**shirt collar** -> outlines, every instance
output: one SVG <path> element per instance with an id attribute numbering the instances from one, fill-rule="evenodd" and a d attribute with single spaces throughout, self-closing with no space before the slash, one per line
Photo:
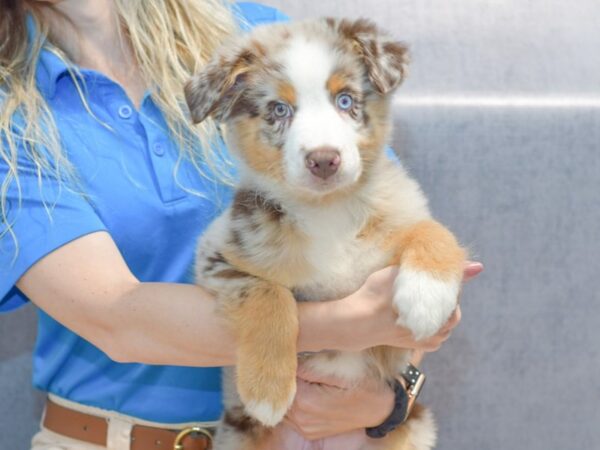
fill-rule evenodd
<path id="1" fill-rule="evenodd" d="M 64 74 L 68 73 L 68 68 L 64 61 L 49 49 L 44 48 L 41 52 L 36 73 L 36 80 L 38 88 L 47 98 L 51 98 L 55 96 L 57 82 Z"/>
<path id="2" fill-rule="evenodd" d="M 46 98 L 51 98 L 55 95 L 57 82 L 64 74 L 68 73 L 69 68 L 65 62 L 45 44 L 41 50 L 36 69 L 36 83 L 39 90 Z M 27 28 L 29 41 L 32 43 L 37 31 L 33 18 L 29 15 L 27 18 Z"/>

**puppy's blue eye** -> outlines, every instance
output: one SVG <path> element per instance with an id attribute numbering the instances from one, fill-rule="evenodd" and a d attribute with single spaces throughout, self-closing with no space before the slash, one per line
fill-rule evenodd
<path id="1" fill-rule="evenodd" d="M 290 106 L 284 103 L 280 102 L 279 102 L 274 105 L 273 113 L 275 117 L 281 119 L 289 117 L 291 114 L 291 110 Z"/>
<path id="2" fill-rule="evenodd" d="M 353 105 L 354 101 L 351 95 L 346 93 L 341 93 L 336 97 L 336 101 L 337 107 L 341 110 L 346 111 L 350 109 Z"/>

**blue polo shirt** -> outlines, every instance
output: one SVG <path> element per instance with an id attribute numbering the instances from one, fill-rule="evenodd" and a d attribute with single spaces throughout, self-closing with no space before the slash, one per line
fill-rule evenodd
<path id="1" fill-rule="evenodd" d="M 12 184 L 8 194 L 8 217 L 18 242 L 18 252 L 11 236 L 7 234 L 0 238 L 0 310 L 8 311 L 28 302 L 27 298 L 14 286 L 18 279 L 38 260 L 59 247 L 86 234 L 103 230 L 109 232 L 132 272 L 143 282 L 193 283 L 192 265 L 197 238 L 226 205 L 231 196 L 229 188 L 201 176 L 190 164 L 184 162 L 175 173 L 178 149 L 169 136 L 164 118 L 149 95 L 145 96 L 139 110 L 134 107 L 121 87 L 100 73 L 82 70 L 88 104 L 96 119 L 88 113 L 63 62 L 48 50 L 42 50 L 37 71 L 38 88 L 47 101 L 57 125 L 64 150 L 75 167 L 86 197 L 75 186 L 59 185 L 47 176 L 40 191 L 35 169 L 20 150 L 19 162 L 20 202 L 16 184 Z M 34 383 L 37 388 L 80 403 L 115 411 L 152 421 L 171 423 L 217 420 L 221 412 L 221 384 L 219 368 L 195 368 L 115 363 L 96 347 L 70 331 L 43 312 L 39 310 L 39 328 L 34 354 Z M 251 3 L 241 3 L 236 6 L 249 26 L 286 19 L 275 9 Z M 0 179 L 4 179 L 9 168 L 0 159 Z M 194 195 L 189 190 L 200 191 L 203 195 Z M 0 222 L 0 236 L 6 225 Z"/>

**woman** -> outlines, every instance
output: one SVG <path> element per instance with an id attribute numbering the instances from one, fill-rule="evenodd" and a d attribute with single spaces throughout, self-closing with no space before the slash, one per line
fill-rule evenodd
<path id="1" fill-rule="evenodd" d="M 231 190 L 224 181 L 230 171 L 214 124 L 192 129 L 187 120 L 180 87 L 222 40 L 236 31 L 239 22 L 251 25 L 283 19 L 277 11 L 256 5 L 227 6 L 218 0 L 0 0 L 0 174 L 1 178 L 0 309 L 9 310 L 30 299 L 39 307 L 39 328 L 34 360 L 34 384 L 50 394 L 42 429 L 33 439 L 32 448 L 96 448 L 129 449 L 172 448 L 179 430 L 185 430 L 182 449 L 205 448 L 206 440 L 186 434 L 191 423 L 210 429 L 220 415 L 219 366 L 235 364 L 235 342 L 214 311 L 211 295 L 192 283 L 191 266 L 196 238 L 227 201 Z M 423 350 L 436 350 L 461 318 L 458 310 L 440 334 L 417 344 L 406 330 L 396 327 L 390 300 L 394 268 L 389 268 L 372 275 L 357 293 L 337 301 L 300 305 L 299 351 L 330 349 L 353 350 L 384 344 Z M 349 390 L 303 372 L 297 401 L 286 420 L 311 440 L 382 423 L 391 411 L 394 395 L 366 385 Z M 472 264 L 466 272 L 475 275 L 482 267 Z"/>

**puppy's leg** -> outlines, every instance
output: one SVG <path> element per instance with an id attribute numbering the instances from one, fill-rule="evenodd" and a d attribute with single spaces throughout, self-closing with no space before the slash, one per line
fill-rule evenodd
<path id="1" fill-rule="evenodd" d="M 263 444 L 264 439 L 271 433 L 271 429 L 269 429 L 256 420 L 247 415 L 242 404 L 232 406 L 226 406 L 215 436 L 213 444 L 213 450 L 267 450 Z M 233 368 L 225 369 L 230 372 L 233 379 Z M 232 385 L 231 389 L 236 389 Z"/>
<path id="2" fill-rule="evenodd" d="M 451 232 L 433 220 L 426 220 L 400 231 L 394 240 L 398 250 L 392 263 L 400 265 L 400 271 L 395 281 L 394 304 L 399 314 L 398 324 L 409 328 L 417 339 L 427 338 L 435 334 L 449 318 L 456 306 L 467 252 L 460 246 Z"/>
<path id="3" fill-rule="evenodd" d="M 225 316 L 237 337 L 237 358 L 236 371 L 238 392 L 248 414 L 267 426 L 273 426 L 280 422 L 294 399 L 296 388 L 297 353 L 296 348 L 298 332 L 297 306 L 291 292 L 285 287 L 247 275 L 232 295 L 231 291 L 220 303 L 220 311 Z"/>

